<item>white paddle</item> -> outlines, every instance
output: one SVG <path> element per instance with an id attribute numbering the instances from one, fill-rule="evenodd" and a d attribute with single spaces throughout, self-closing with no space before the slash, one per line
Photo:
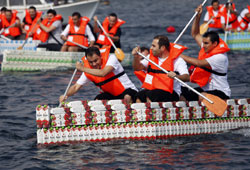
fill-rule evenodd
<path id="1" fill-rule="evenodd" d="M 66 96 L 72 82 L 74 78 L 77 71 L 77 69 L 75 69 L 71 78 L 68 84 L 64 94 L 64 98 Z M 74 42 L 70 40 L 66 40 L 84 49 L 86 49 L 88 48 L 78 43 Z M 59 107 L 61 107 L 61 103 L 60 102 Z"/>
<path id="2" fill-rule="evenodd" d="M 227 12 L 227 16 L 226 27 L 225 34 L 224 41 L 227 42 L 227 37 L 228 31 L 227 30 L 229 23 L 229 19 L 230 15 L 229 17 L 230 13 L 230 9 L 231 5 L 230 0 L 228 0 L 228 4 L 229 4 L 228 8 L 229 8 Z"/>
<path id="3" fill-rule="evenodd" d="M 121 49 L 116 47 L 112 40 L 111 40 L 109 36 L 106 36 L 112 45 L 114 47 L 116 56 L 121 62 L 125 57 L 125 54 L 124 53 Z M 106 35 L 107 33 L 104 29 L 103 27 L 99 21 L 98 19 L 97 22 L 100 27 L 105 34 Z"/>
<path id="4" fill-rule="evenodd" d="M 177 38 L 174 42 L 175 43 L 177 43 L 182 35 L 183 35 L 187 28 L 194 19 L 198 13 L 197 11 L 196 11 L 192 18 L 190 20 L 184 28 Z M 202 4 L 203 7 L 204 5 L 205 4 L 207 0 L 204 0 Z"/>

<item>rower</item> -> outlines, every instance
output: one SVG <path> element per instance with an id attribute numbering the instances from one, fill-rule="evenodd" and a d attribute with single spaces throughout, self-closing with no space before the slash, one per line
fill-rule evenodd
<path id="1" fill-rule="evenodd" d="M 30 32 L 35 29 L 33 28 L 37 26 L 37 22 L 42 16 L 42 12 L 35 10 L 37 9 L 33 6 L 30 6 L 28 10 L 26 8 L 25 13 L 25 17 L 23 18 L 23 22 L 21 24 L 22 33 L 26 35 L 25 36 L 26 38 L 31 37 L 34 39 L 34 32 Z"/>
<path id="2" fill-rule="evenodd" d="M 1 28 L 5 30 L 1 34 L 10 39 L 15 40 L 19 39 L 21 34 L 20 27 L 20 20 L 17 16 L 17 13 L 19 13 L 15 10 L 6 10 L 4 15 L 3 13 L 2 17 Z"/>
<path id="3" fill-rule="evenodd" d="M 204 23 L 206 23 L 210 22 L 208 25 L 208 31 L 214 31 L 218 33 L 224 33 L 225 23 L 225 19 L 222 12 L 223 5 L 220 5 L 219 0 L 212 0 L 211 4 L 212 5 L 207 7 L 207 11 L 204 18 Z M 211 19 L 211 22 L 210 21 Z"/>
<path id="4" fill-rule="evenodd" d="M 136 76 L 141 82 L 142 84 L 144 82 L 146 75 L 146 71 L 144 70 L 140 70 L 142 71 L 134 71 L 134 73 Z M 145 47 L 140 47 L 140 49 L 141 53 L 145 56 L 147 56 L 151 53 L 150 52 L 149 48 Z M 143 57 L 139 56 L 141 57 L 141 60 L 143 60 Z"/>
<path id="5" fill-rule="evenodd" d="M 248 5 L 247 8 L 243 9 L 243 10 L 238 17 L 239 27 L 238 26 L 238 31 L 250 31 L 250 5 Z"/>
<path id="6" fill-rule="evenodd" d="M 47 12 L 47 17 L 43 20 L 39 19 L 37 22 L 39 27 L 37 27 L 34 31 L 34 38 L 42 41 L 42 43 L 38 45 L 38 47 L 43 48 L 45 48 L 50 51 L 60 51 L 62 44 L 62 40 L 60 39 L 60 35 L 62 31 L 62 17 L 61 15 L 57 15 L 56 11 L 52 9 L 49 9 Z"/>
<path id="7" fill-rule="evenodd" d="M 87 83 L 91 81 L 102 90 L 102 93 L 96 96 L 94 100 L 105 100 L 120 99 L 124 99 L 126 103 L 132 103 L 137 90 L 135 86 L 124 71 L 123 67 L 121 65 L 114 54 L 109 55 L 110 47 L 103 48 L 99 50 L 97 47 L 91 47 L 86 50 L 86 57 L 83 57 L 83 64 L 79 62 L 76 63 L 76 67 L 78 70 L 83 72 L 81 76 L 78 80 L 77 83 L 70 87 L 67 92 L 66 96 L 60 96 L 60 102 L 65 101 L 68 97 L 73 95 L 79 91 L 81 87 L 86 85 Z"/>
<path id="8" fill-rule="evenodd" d="M 141 60 L 141 58 L 137 53 L 141 51 L 139 47 L 133 48 L 132 55 L 134 56 L 133 65 L 134 70 L 137 71 L 145 70 L 147 74 L 144 81 L 142 86 L 143 90 L 137 93 L 136 98 L 136 102 L 159 102 L 174 101 L 178 101 L 181 90 L 180 83 L 173 79 L 176 77 L 183 81 L 189 81 L 189 76 L 186 64 L 183 59 L 178 56 L 187 48 L 183 46 L 173 43 L 169 43 L 168 37 L 160 35 L 154 37 L 150 50 L 149 59 L 153 61 L 164 69 L 169 71 L 168 75 L 150 62 L 145 59 Z"/>
<path id="9" fill-rule="evenodd" d="M 202 7 L 203 6 L 199 5 L 196 10 L 198 13 L 193 23 L 192 28 L 192 35 L 201 49 L 198 58 L 199 59 L 183 55 L 180 55 L 186 62 L 196 67 L 190 76 L 190 81 L 199 85 L 199 86 L 196 90 L 203 93 L 204 96 L 207 93 L 212 94 L 221 98 L 222 99 L 229 99 L 231 92 L 228 81 L 227 80 L 228 60 L 226 52 L 230 50 L 227 45 L 223 40 L 219 38 L 219 36 L 216 32 L 210 31 L 212 32 L 206 32 L 203 36 L 200 34 L 199 25 L 200 19 L 202 12 Z M 183 100 L 194 101 L 201 100 L 202 98 L 192 91 L 190 91 L 184 87 L 182 92 Z"/>
<path id="10" fill-rule="evenodd" d="M 94 16 L 94 31 L 95 33 L 99 33 L 99 35 L 96 42 L 99 46 L 103 47 L 111 45 L 111 43 L 108 39 L 107 36 L 112 40 L 117 48 L 121 48 L 120 39 L 122 33 L 120 27 L 126 22 L 120 19 L 119 19 L 115 13 L 111 13 L 108 17 L 106 17 L 102 24 L 103 27 L 107 34 L 105 36 L 105 33 L 99 28 L 97 23 L 98 17 L 96 16 Z M 115 49 L 112 47 L 110 52 L 113 53 L 114 53 Z"/>
<path id="11" fill-rule="evenodd" d="M 235 6 L 235 4 L 230 2 L 229 3 L 227 2 L 225 6 L 226 7 L 222 9 L 222 13 L 225 19 L 226 24 L 225 22 L 226 25 L 227 21 L 228 20 L 228 27 L 224 29 L 226 30 L 224 31 L 230 31 L 237 32 L 237 29 L 239 25 L 237 18 L 238 13 L 237 12 Z M 227 20 L 228 14 L 228 9 L 229 11 L 229 20 L 228 18 Z"/>
<path id="12" fill-rule="evenodd" d="M 84 51 L 80 47 L 75 44 L 71 42 L 67 41 L 68 40 L 72 41 L 86 47 L 90 47 L 94 45 L 95 41 L 95 38 L 88 24 L 90 19 L 86 17 L 81 17 L 80 13 L 78 12 L 74 12 L 72 15 L 69 20 L 69 23 L 64 30 L 61 35 L 61 39 L 65 41 L 64 45 L 62 46 L 61 51 L 72 51 L 70 52 Z"/>

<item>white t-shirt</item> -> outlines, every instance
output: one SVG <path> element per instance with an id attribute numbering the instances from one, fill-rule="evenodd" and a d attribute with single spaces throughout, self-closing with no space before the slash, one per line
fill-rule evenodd
<path id="1" fill-rule="evenodd" d="M 56 27 L 57 28 L 50 33 L 62 44 L 63 42 L 61 38 L 60 39 L 60 35 L 62 31 L 62 22 L 59 20 L 58 20 L 54 22 L 53 21 L 52 26 Z M 57 43 L 55 44 L 59 43 L 51 36 L 49 36 L 48 41 L 48 43 Z"/>
<path id="2" fill-rule="evenodd" d="M 179 73 L 180 74 L 178 75 L 189 74 L 187 67 L 187 65 L 185 61 L 180 57 L 179 57 L 175 60 L 174 61 L 174 71 Z M 181 84 L 176 80 L 174 80 L 174 90 L 179 96 L 181 93 Z M 141 60 L 141 64 L 145 67 L 147 68 L 149 63 L 146 59 L 142 59 L 144 60 Z M 163 58 L 159 58 L 159 63 L 158 63 L 161 67 L 162 63 L 168 58 L 161 59 Z M 148 59 L 150 55 L 148 55 L 147 57 Z"/>
<path id="3" fill-rule="evenodd" d="M 237 19 L 238 19 L 239 23 L 245 15 L 245 14 L 249 13 L 249 11 L 246 7 L 240 14 Z M 248 25 L 248 30 L 250 30 L 250 22 Z M 239 32 L 241 30 L 239 26 L 238 29 Z M 244 25 L 241 26 L 244 27 Z M 246 23 L 241 23 L 244 24 Z"/>
<path id="4" fill-rule="evenodd" d="M 110 55 L 108 60 L 106 64 L 106 66 L 112 66 L 114 68 L 113 73 L 116 75 L 124 71 L 123 67 L 122 66 L 113 53 L 112 55 Z M 129 78 L 126 73 L 124 74 L 118 78 L 123 85 L 125 89 L 126 89 L 130 88 L 136 90 L 137 92 L 137 89 L 134 84 L 133 84 Z M 86 77 L 86 76 L 84 72 L 83 72 L 80 78 L 78 79 L 77 84 L 81 85 L 85 85 L 89 82 L 91 81 Z M 112 88 L 114 87 L 109 87 Z"/>
<path id="5" fill-rule="evenodd" d="M 208 22 L 209 20 L 209 14 L 207 11 L 204 18 L 204 21 Z M 221 23 L 224 24 L 225 24 L 225 19 L 222 15 L 221 17 Z M 214 11 L 213 9 L 213 13 L 215 17 L 217 16 L 219 11 Z M 212 23 L 215 21 L 210 22 Z"/>
<path id="6" fill-rule="evenodd" d="M 88 40 L 91 41 L 95 41 L 95 38 L 89 26 L 87 24 L 85 34 L 88 36 Z M 61 34 L 62 36 L 63 34 L 66 38 L 68 36 L 70 28 L 70 27 L 69 23 Z M 76 32 L 79 30 L 79 27 L 74 25 L 74 28 Z"/>
<path id="7" fill-rule="evenodd" d="M 230 97 L 231 93 L 231 92 L 227 79 L 227 75 L 225 76 L 221 76 L 213 74 L 211 74 L 210 79 L 211 77 L 211 81 L 201 89 L 205 90 L 203 91 L 215 90 L 219 90 L 223 92 L 228 96 Z M 210 64 L 212 70 L 213 70 L 220 73 L 227 73 L 228 69 L 228 58 L 226 53 L 222 54 L 217 54 L 210 57 L 205 60 Z"/>

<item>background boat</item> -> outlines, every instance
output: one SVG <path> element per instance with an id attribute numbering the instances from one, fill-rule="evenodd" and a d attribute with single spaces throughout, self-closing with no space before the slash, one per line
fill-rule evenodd
<path id="1" fill-rule="evenodd" d="M 92 17 L 96 10 L 98 6 L 99 2 L 99 0 L 77 0 L 74 2 L 70 2 L 66 4 L 58 4 L 56 7 L 53 2 L 49 2 L 48 0 L 19 0 L 21 1 L 15 0 L 1 0 L 0 2 L 0 6 L 4 6 L 8 8 L 9 9 L 13 9 L 18 10 L 18 16 L 22 19 L 25 15 L 25 11 L 28 7 L 34 5 L 37 9 L 37 10 L 46 12 L 49 9 L 54 9 L 58 12 L 57 13 L 62 15 L 64 19 L 63 23 L 66 24 L 68 21 L 68 17 L 72 15 L 72 13 L 76 11 L 81 13 L 82 16 L 86 16 L 90 18 L 92 18 Z"/>

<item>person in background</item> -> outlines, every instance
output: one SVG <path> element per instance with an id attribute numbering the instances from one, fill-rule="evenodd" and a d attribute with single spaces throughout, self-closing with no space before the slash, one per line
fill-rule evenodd
<path id="1" fill-rule="evenodd" d="M 0 31 L 2 28 L 2 15 L 5 15 L 5 13 L 7 9 L 6 7 L 2 7 L 0 11 Z"/>
<path id="2" fill-rule="evenodd" d="M 223 15 L 225 19 L 225 31 L 230 31 L 237 32 L 237 29 L 239 25 L 237 18 L 238 13 L 237 12 L 235 6 L 235 4 L 230 2 L 230 3 L 227 2 L 225 6 L 222 10 Z M 227 23 L 227 19 L 228 21 L 228 26 L 226 29 Z M 228 9 L 229 11 L 229 19 L 228 16 Z"/>
<path id="3" fill-rule="evenodd" d="M 140 70 L 142 71 L 134 71 L 134 73 L 136 76 L 141 82 L 142 84 L 144 82 L 146 75 L 146 71 L 144 70 Z M 140 47 L 140 49 L 141 53 L 145 56 L 148 56 L 150 53 L 149 48 L 145 47 Z M 141 57 L 141 60 L 145 59 L 141 56 L 138 57 Z"/>
<path id="4" fill-rule="evenodd" d="M 140 50 L 139 46 L 133 49 L 132 54 L 134 57 L 133 63 L 133 67 L 135 71 L 145 70 L 147 74 L 144 81 L 142 86 L 143 90 L 137 93 L 136 98 L 136 102 L 158 102 L 177 101 L 179 100 L 179 96 L 181 92 L 181 88 L 180 83 L 173 79 L 176 77 L 183 81 L 189 81 L 189 76 L 187 66 L 183 59 L 178 56 L 187 48 L 183 46 L 173 43 L 169 43 L 168 37 L 160 35 L 154 37 L 150 50 L 150 55 L 148 56 L 151 61 L 153 61 L 164 69 L 169 71 L 168 75 L 163 71 L 149 62 L 145 59 L 141 60 L 141 58 L 138 53 Z"/>
<path id="5" fill-rule="evenodd" d="M 65 41 L 64 45 L 62 46 L 61 51 L 69 51 L 73 52 L 82 51 L 83 49 L 77 45 L 69 41 L 72 41 L 86 47 L 90 47 L 94 45 L 95 41 L 95 38 L 89 26 L 88 27 L 89 18 L 85 17 L 81 17 L 80 13 L 78 12 L 74 12 L 69 20 L 69 23 L 64 30 L 61 35 L 61 39 Z"/>
<path id="6" fill-rule="evenodd" d="M 28 10 L 25 10 L 25 17 L 23 18 L 23 22 L 21 24 L 22 33 L 25 34 L 25 38 L 32 37 L 34 39 L 33 37 L 34 33 L 34 27 L 38 26 L 37 25 L 37 21 L 42 17 L 42 12 L 35 10 L 37 9 L 33 6 L 30 6 Z"/>
<path id="7" fill-rule="evenodd" d="M 199 87 L 195 89 L 200 92 L 204 95 L 207 93 L 215 95 L 223 99 L 229 99 L 231 92 L 227 78 L 228 64 L 228 60 L 226 52 L 230 50 L 227 45 L 223 40 L 219 38 L 219 36 L 216 32 L 210 31 L 212 32 L 206 32 L 203 36 L 200 34 L 199 25 L 200 19 L 202 12 L 202 5 L 199 5 L 196 10 L 198 14 L 195 19 L 192 26 L 192 35 L 201 49 L 198 58 L 199 59 L 187 56 L 181 54 L 180 56 L 188 63 L 196 67 L 190 76 L 190 81 L 199 85 Z M 183 86 L 182 91 L 183 100 L 194 101 L 201 100 L 202 98 L 192 91 L 184 87 Z"/>
<path id="8" fill-rule="evenodd" d="M 247 5 L 247 8 L 243 9 L 239 16 L 238 15 L 238 20 L 239 24 L 238 31 L 250 31 L 250 5 Z"/>
<path id="9" fill-rule="evenodd" d="M 204 18 L 204 23 L 208 23 L 211 19 L 212 20 L 208 25 L 208 31 L 214 31 L 218 33 L 224 33 L 225 25 L 225 19 L 221 10 L 223 7 L 223 5 L 220 5 L 219 0 L 212 0 L 211 4 L 212 5 L 207 7 L 207 11 Z"/>
<path id="10" fill-rule="evenodd" d="M 36 28 L 34 32 L 34 38 L 42 41 L 42 43 L 38 45 L 38 47 L 43 48 L 45 48 L 50 51 L 60 51 L 62 44 L 63 43 L 60 37 L 60 35 L 62 31 L 62 17 L 61 15 L 57 15 L 56 11 L 52 9 L 51 9 L 47 11 L 47 15 L 46 18 L 41 21 L 41 19 L 37 21 L 39 27 Z"/>
<path id="11" fill-rule="evenodd" d="M 81 76 L 78 80 L 77 83 L 70 87 L 66 95 L 67 96 L 60 96 L 59 101 L 61 102 L 65 101 L 68 97 L 73 95 L 78 92 L 81 87 L 86 85 L 87 83 L 91 81 L 103 91 L 103 92 L 95 97 L 95 100 L 105 100 L 120 99 L 124 99 L 126 103 L 132 103 L 137 90 L 136 88 L 127 75 L 124 71 L 123 67 L 121 65 L 114 54 L 109 55 L 110 47 L 103 48 L 99 50 L 99 47 L 91 47 L 86 50 L 86 57 L 83 57 L 83 64 L 79 62 L 76 63 L 76 67 L 78 70 L 83 72 Z"/>
<path id="12" fill-rule="evenodd" d="M 108 17 L 106 17 L 102 24 L 103 27 L 107 34 L 105 35 L 103 31 L 99 28 L 97 23 L 98 17 L 96 16 L 94 16 L 94 31 L 95 33 L 99 33 L 96 43 L 102 47 L 108 46 L 111 45 L 111 44 L 107 37 L 109 37 L 114 43 L 117 48 L 121 48 L 120 38 L 122 33 L 120 27 L 126 22 L 120 19 L 119 19 L 115 13 L 111 13 Z M 110 51 L 112 54 L 115 50 L 112 46 Z"/>
<path id="13" fill-rule="evenodd" d="M 17 16 L 17 14 L 18 12 L 14 10 L 7 10 L 6 9 L 5 14 L 2 15 L 1 21 L 1 25 L 2 31 L 1 29 L 2 35 L 3 35 L 8 38 L 14 40 L 20 39 L 21 32 L 20 27 L 20 20 Z"/>

